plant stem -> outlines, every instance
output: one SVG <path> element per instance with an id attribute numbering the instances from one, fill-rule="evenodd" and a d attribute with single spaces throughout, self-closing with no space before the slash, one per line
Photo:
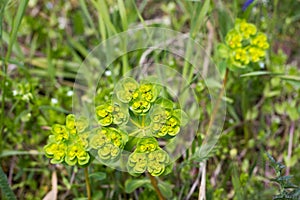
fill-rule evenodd
<path id="1" fill-rule="evenodd" d="M 84 172 L 85 176 L 86 186 L 87 196 L 88 200 L 91 200 L 91 193 L 90 182 L 88 170 L 88 167 L 86 167 L 85 169 L 84 167 Z"/>
<path id="2" fill-rule="evenodd" d="M 198 200 L 205 200 L 206 198 L 206 189 L 205 191 L 206 185 L 206 161 L 204 161 L 204 162 L 200 164 L 201 168 L 202 168 L 201 177 L 201 182 L 199 190 Z"/>
<path id="3" fill-rule="evenodd" d="M 228 76 L 229 72 L 228 68 L 226 68 L 225 76 L 224 77 L 222 87 L 217 100 L 211 116 L 207 130 L 206 135 L 208 135 L 215 119 L 217 114 L 218 109 L 220 105 L 221 100 L 225 90 Z M 206 175 L 206 161 L 203 162 L 203 163 L 201 183 L 200 185 L 198 199 L 201 200 L 205 200 L 206 198 L 206 193 L 205 189 L 206 185 L 205 183 Z"/>
<path id="4" fill-rule="evenodd" d="M 289 135 L 288 151 L 288 153 L 287 157 L 289 161 L 290 161 L 290 160 L 292 156 L 293 146 L 293 142 L 295 127 L 295 123 L 296 122 L 292 121 L 290 126 Z M 290 173 L 290 166 L 287 166 L 286 171 L 286 175 L 289 175 Z"/>
<path id="5" fill-rule="evenodd" d="M 227 67 L 226 70 L 225 75 L 224 77 L 222 87 L 217 100 L 211 116 L 207 130 L 206 135 L 208 135 L 214 121 L 219 107 L 220 105 L 221 100 L 224 93 L 228 77 L 229 71 Z"/>
<path id="6" fill-rule="evenodd" d="M 1 84 L 2 94 L 1 103 L 1 107 L 0 126 L 0 154 L 2 151 L 2 136 L 4 133 L 4 128 L 5 106 L 6 87 L 5 86 L 7 70 L 7 63 L 5 62 L 4 53 L 4 48 L 1 48 L 1 58 L 3 65 L 2 63 L 3 78 Z M 3 47 L 2 35 L 3 17 L 7 1 L 4 1 L 0 7 L 0 47 Z"/>
<path id="7" fill-rule="evenodd" d="M 160 190 L 158 187 L 158 185 L 157 181 L 155 177 L 148 173 L 146 174 L 149 176 L 151 183 L 155 190 L 158 196 L 159 200 L 165 200 L 165 199 Z"/>
<path id="8" fill-rule="evenodd" d="M 142 123 L 141 125 L 144 129 L 145 125 L 145 115 L 142 115 L 142 120 L 141 124 Z"/>
<path id="9" fill-rule="evenodd" d="M 136 126 L 141 129 L 143 127 L 141 125 L 132 119 L 130 117 L 129 121 Z"/>

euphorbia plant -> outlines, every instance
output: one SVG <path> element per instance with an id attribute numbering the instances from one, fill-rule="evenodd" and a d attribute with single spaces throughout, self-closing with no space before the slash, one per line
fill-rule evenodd
<path id="1" fill-rule="evenodd" d="M 65 163 L 68 165 L 72 166 L 77 164 L 79 166 L 87 166 L 90 160 L 90 155 L 87 150 L 88 148 L 88 141 L 87 143 L 88 132 L 85 132 L 85 130 L 88 126 L 88 121 L 84 118 L 75 119 L 75 115 L 68 115 L 66 118 L 66 125 L 61 125 L 57 124 L 53 125 L 51 132 L 53 133 L 49 137 L 48 144 L 44 147 L 45 153 L 47 157 L 51 158 L 51 164 Z"/>
<path id="2" fill-rule="evenodd" d="M 169 99 L 165 98 L 161 95 L 162 86 L 148 80 L 141 80 L 139 84 L 134 78 L 127 77 L 119 81 L 109 102 L 104 102 L 97 106 L 95 110 L 96 125 L 88 127 L 88 120 L 82 117 L 76 119 L 74 115 L 68 115 L 66 119 L 66 125 L 54 125 L 52 129 L 53 136 L 50 134 L 48 144 L 44 147 L 46 155 L 51 159 L 51 164 L 62 163 L 72 165 L 87 166 L 90 162 L 92 157 L 94 157 L 103 163 L 109 166 L 113 163 L 120 163 L 125 165 L 127 170 L 131 175 L 136 176 L 147 173 L 151 179 L 151 183 L 161 199 L 164 199 L 159 190 L 154 176 L 161 176 L 170 173 L 172 168 L 171 159 L 168 152 L 164 149 L 164 145 L 171 139 L 177 136 L 180 132 L 181 127 L 187 123 L 188 118 L 184 111 L 180 109 L 178 104 Z"/>
<path id="3" fill-rule="evenodd" d="M 266 55 L 265 51 L 270 47 L 267 41 L 267 36 L 263 33 L 258 31 L 255 25 L 247 22 L 241 19 L 237 19 L 235 23 L 234 28 L 229 31 L 226 36 L 225 40 L 225 44 L 220 44 L 218 48 L 220 55 L 227 60 L 227 65 L 230 70 L 235 70 L 239 68 L 246 68 L 251 62 L 256 63 L 264 59 L 265 55 Z"/>
<path id="4" fill-rule="evenodd" d="M 221 58 L 225 59 L 226 69 L 221 90 L 214 106 L 208 126 L 206 130 L 207 136 L 211 132 L 212 126 L 217 116 L 217 113 L 225 90 L 228 77 L 230 71 L 236 71 L 246 69 L 250 66 L 251 63 L 257 63 L 261 61 L 265 58 L 266 54 L 266 50 L 269 48 L 269 44 L 267 40 L 267 36 L 263 33 L 258 31 L 256 26 L 254 24 L 246 22 L 246 19 L 236 19 L 234 26 L 226 35 L 225 42 L 218 45 L 218 52 Z M 201 189 L 205 184 L 205 178 L 201 184 Z M 204 199 L 201 193 L 199 199 Z M 204 169 L 201 173 L 205 173 Z M 205 163 L 203 167 L 205 168 Z"/>

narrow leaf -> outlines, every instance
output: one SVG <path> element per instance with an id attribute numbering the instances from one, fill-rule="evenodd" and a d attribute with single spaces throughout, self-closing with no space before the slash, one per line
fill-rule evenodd
<path id="1" fill-rule="evenodd" d="M 150 184 L 150 180 L 148 179 L 130 179 L 126 181 L 125 186 L 125 192 L 127 193 L 131 193 L 138 188 L 143 186 L 147 184 Z"/>

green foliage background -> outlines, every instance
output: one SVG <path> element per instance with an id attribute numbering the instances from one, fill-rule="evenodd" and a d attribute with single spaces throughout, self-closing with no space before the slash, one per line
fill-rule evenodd
<path id="1" fill-rule="evenodd" d="M 4 199 L 12 199 L 7 182 L 18 199 L 43 199 L 57 184 L 58 199 L 85 199 L 85 191 L 83 169 L 61 165 L 51 165 L 44 155 L 43 150 L 52 125 L 56 123 L 63 124 L 66 115 L 72 111 L 72 88 L 79 66 L 91 50 L 102 41 L 116 34 L 134 27 L 152 26 L 169 28 L 188 34 L 207 49 L 210 44 L 213 48 L 209 53 L 222 74 L 226 66 L 217 50 L 217 44 L 224 42 L 227 31 L 231 29 L 236 18 L 244 18 L 249 22 L 254 23 L 260 31 L 268 35 L 270 46 L 264 64 L 251 65 L 248 69 L 229 74 L 226 90 L 227 114 L 222 136 L 207 161 L 206 190 L 207 199 L 271 199 L 275 196 L 291 190 L 279 187 L 280 181 L 270 179 L 284 175 L 276 173 L 273 169 L 277 159 L 286 165 L 285 175 L 295 175 L 290 181 L 299 186 L 300 125 L 300 41 L 298 37 L 300 33 L 300 2 L 295 0 L 280 1 L 258 0 L 251 4 L 246 11 L 242 10 L 243 1 L 235 0 L 192 1 L 178 0 L 173 1 L 141 0 L 89 0 L 52 1 L 32 0 L 0 0 L 0 49 L 1 62 L 0 80 L 1 84 L 0 135 L 0 161 L 4 174 L 0 171 L 1 194 Z M 210 105 L 206 97 L 208 94 L 203 82 L 195 81 L 192 85 L 197 92 L 200 107 L 204 109 L 200 119 L 201 123 L 198 135 L 192 145 L 175 164 L 172 173 L 160 179 L 159 188 L 168 199 L 198 199 L 199 162 L 194 160 L 192 155 L 201 144 L 208 121 L 203 105 Z M 157 199 L 149 180 L 143 176 L 133 179 L 129 174 L 105 167 L 95 161 L 90 170 L 93 199 Z M 115 61 L 115 76 L 107 77 L 111 87 L 99 91 L 99 100 L 104 99 L 113 87 L 117 77 L 136 64 L 128 55 Z M 170 57 L 153 53 L 152 58 L 176 69 L 181 65 Z M 268 152 L 276 159 L 270 163 L 263 152 Z M 197 188 L 192 192 L 193 184 Z"/>

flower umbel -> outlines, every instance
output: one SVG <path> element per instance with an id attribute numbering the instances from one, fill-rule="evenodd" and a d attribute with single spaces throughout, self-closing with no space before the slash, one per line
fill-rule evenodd
<path id="1" fill-rule="evenodd" d="M 128 140 L 128 138 L 127 133 L 117 129 L 109 127 L 110 128 L 101 127 L 103 128 L 97 129 L 96 129 L 93 137 L 91 138 L 90 143 L 90 147 L 93 149 L 97 150 L 97 156 L 98 154 L 100 160 L 105 161 L 111 161 L 115 160 L 119 156 L 123 149 L 123 148 Z"/>
<path id="2" fill-rule="evenodd" d="M 96 113 L 98 121 L 101 126 L 108 126 L 112 124 L 119 125 L 120 125 L 127 122 L 128 118 L 128 114 L 121 108 L 119 104 L 115 103 L 115 104 L 106 103 L 108 104 L 99 105 L 101 106 L 96 107 Z"/>
<path id="3" fill-rule="evenodd" d="M 171 165 L 169 154 L 159 146 L 162 144 L 167 144 L 167 140 L 177 136 L 182 126 L 185 126 L 188 117 L 174 102 L 160 96 L 161 86 L 147 80 L 143 80 L 139 83 L 132 78 L 128 77 L 121 80 L 117 86 L 115 94 L 107 102 L 103 103 L 96 107 L 95 114 L 98 123 L 88 131 L 89 123 L 88 119 L 81 117 L 77 118 L 73 115 L 66 116 L 66 121 L 65 125 L 54 124 L 52 128 L 48 143 L 44 148 L 45 153 L 47 157 L 51 158 L 51 163 L 55 164 L 62 163 L 72 166 L 76 165 L 81 166 L 85 166 L 91 161 L 91 154 L 100 161 L 105 164 L 113 164 L 126 162 L 127 169 L 131 174 L 136 175 L 147 172 L 154 176 L 159 176 L 169 173 Z M 128 152 L 128 159 L 123 156 L 124 149 Z M 243 59 L 242 52 L 238 59 Z"/>
<path id="4" fill-rule="evenodd" d="M 101 104 L 96 107 L 96 115 L 99 127 L 94 130 L 89 142 L 89 146 L 99 160 L 104 163 L 127 162 L 127 168 L 130 173 L 136 175 L 146 172 L 146 171 L 155 176 L 163 175 L 169 172 L 170 161 L 168 153 L 159 146 L 158 140 L 165 140 L 164 144 L 171 138 L 175 137 L 180 131 L 181 126 L 185 125 L 183 118 L 188 119 L 185 113 L 180 109 L 176 109 L 177 105 L 173 102 L 160 96 L 161 86 L 148 80 L 141 80 L 140 83 L 130 77 L 125 77 L 116 86 L 114 95 L 109 99 L 109 103 Z M 128 159 L 124 159 L 121 155 L 125 149 L 130 152 Z"/>
<path id="5" fill-rule="evenodd" d="M 226 36 L 226 40 L 225 44 L 220 44 L 218 47 L 219 52 L 223 58 L 227 58 L 229 69 L 234 70 L 237 68 L 244 68 L 251 63 L 255 63 L 260 61 L 264 59 L 265 55 L 265 50 L 269 49 L 269 44 L 267 41 L 267 36 L 263 33 L 257 31 L 256 25 L 246 22 L 245 20 L 237 19 L 234 28 L 228 32 Z"/>
<path id="6" fill-rule="evenodd" d="M 87 133 L 84 132 L 88 125 L 88 120 L 83 117 L 76 119 L 74 115 L 68 115 L 66 118 L 66 125 L 61 125 L 57 124 L 53 125 L 52 130 L 53 135 L 49 136 L 48 144 L 44 148 L 45 153 L 47 157 L 51 158 L 51 164 L 65 163 L 72 166 L 74 165 L 85 166 L 90 160 L 90 156 L 87 150 L 87 142 L 86 144 L 87 137 Z"/>
<path id="7" fill-rule="evenodd" d="M 137 175 L 146 171 L 147 171 L 153 176 L 159 176 L 163 174 L 167 174 L 169 172 L 164 170 L 170 165 L 170 159 L 168 153 L 163 150 L 159 147 L 157 142 L 155 138 L 145 138 L 141 139 L 139 143 L 138 143 L 135 151 L 129 156 L 127 164 L 127 167 L 129 171 L 132 175 Z"/>

